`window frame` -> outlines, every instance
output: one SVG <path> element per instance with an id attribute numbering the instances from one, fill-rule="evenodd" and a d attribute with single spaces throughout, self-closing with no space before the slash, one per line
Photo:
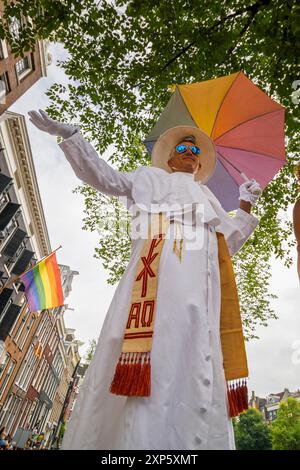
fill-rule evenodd
<path id="1" fill-rule="evenodd" d="M 31 53 L 18 60 L 15 64 L 15 70 L 16 76 L 18 83 L 21 83 L 25 77 L 31 73 L 34 69 L 34 61 L 33 54 Z M 20 68 L 20 70 L 18 70 L 19 66 L 17 65 L 21 63 L 25 63 L 25 59 L 27 62 L 27 67 L 25 68 Z"/>
<path id="2" fill-rule="evenodd" d="M 26 342 L 32 327 L 36 318 L 34 314 L 32 313 L 26 326 L 25 333 L 20 342 L 20 344 L 18 344 L 19 349 L 21 349 L 22 350 Z"/>
<path id="3" fill-rule="evenodd" d="M 0 98 L 2 98 L 8 95 L 11 91 L 10 81 L 8 72 L 6 71 L 4 71 L 0 76 L 0 80 L 3 84 L 4 82 L 4 86 L 1 90 L 1 86 L 0 89 Z"/>
<path id="4" fill-rule="evenodd" d="M 11 358 L 11 354 L 7 352 L 3 364 L 1 364 L 0 375 L 0 381 L 2 377 L 3 376 L 7 366 L 9 363 Z"/>
<path id="5" fill-rule="evenodd" d="M 8 366 L 7 371 L 4 379 L 1 385 L 0 390 L 0 400 L 1 402 L 1 398 L 9 381 L 16 366 L 17 362 L 16 360 L 12 359 L 9 363 L 9 368 Z"/>

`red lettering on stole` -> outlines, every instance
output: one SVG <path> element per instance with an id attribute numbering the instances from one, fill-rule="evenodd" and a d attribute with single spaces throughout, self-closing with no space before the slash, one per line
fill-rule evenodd
<path id="1" fill-rule="evenodd" d="M 148 301 L 144 301 L 143 306 L 141 321 L 142 327 L 150 327 L 153 319 L 154 307 L 154 300 L 150 300 Z M 146 320 L 147 307 L 151 307 L 147 309 L 149 310 L 148 319 Z"/>
<path id="2" fill-rule="evenodd" d="M 145 297 L 147 293 L 147 289 L 148 275 L 151 277 L 155 277 L 155 273 L 153 271 L 150 266 L 158 254 L 158 253 L 153 254 L 153 251 L 156 247 L 162 240 L 162 235 L 160 235 L 159 238 L 153 239 L 148 253 L 147 258 L 143 256 L 141 259 L 144 265 L 144 266 L 143 270 L 139 273 L 136 279 L 136 281 L 143 279 L 142 284 L 142 290 L 141 297 Z"/>
<path id="3" fill-rule="evenodd" d="M 134 319 L 135 323 L 134 327 L 137 328 L 139 327 L 139 322 L 141 306 L 141 302 L 137 302 L 139 303 L 133 303 L 131 306 L 131 307 L 127 323 L 126 328 L 126 329 L 130 329 L 131 325 L 131 323 Z"/>
<path id="4" fill-rule="evenodd" d="M 155 302 L 154 300 L 151 300 L 143 302 L 142 314 L 140 319 L 141 306 L 141 302 L 133 303 L 131 307 L 126 327 L 126 329 L 131 329 L 131 322 L 134 321 L 134 328 L 146 327 L 150 327 L 153 320 L 154 308 Z"/>

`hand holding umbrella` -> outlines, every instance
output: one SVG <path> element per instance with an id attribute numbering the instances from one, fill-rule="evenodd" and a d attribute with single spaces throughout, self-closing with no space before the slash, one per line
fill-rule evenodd
<path id="1" fill-rule="evenodd" d="M 239 186 L 239 192 L 240 208 L 246 212 L 250 213 L 252 207 L 255 203 L 262 193 L 262 190 L 258 182 L 254 179 L 251 180 L 247 179 L 247 181 L 246 181 Z"/>

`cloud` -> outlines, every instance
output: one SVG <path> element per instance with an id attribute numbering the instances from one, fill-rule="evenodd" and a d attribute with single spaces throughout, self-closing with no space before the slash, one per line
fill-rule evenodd
<path id="1" fill-rule="evenodd" d="M 279 319 L 270 321 L 268 327 L 259 327 L 256 332 L 260 339 L 252 341 L 246 344 L 248 358 L 249 374 L 249 391 L 254 390 L 256 394 L 263 397 L 267 394 L 272 392 L 276 393 L 281 391 L 286 387 L 291 391 L 297 390 L 300 386 L 300 362 L 298 363 L 293 360 L 293 355 L 295 351 L 295 342 L 300 341 L 300 294 L 299 283 L 296 268 L 296 256 L 294 256 L 294 262 L 293 267 L 289 269 L 282 266 L 281 262 L 277 260 L 272 260 L 272 273 L 271 290 L 279 297 L 271 303 Z"/>

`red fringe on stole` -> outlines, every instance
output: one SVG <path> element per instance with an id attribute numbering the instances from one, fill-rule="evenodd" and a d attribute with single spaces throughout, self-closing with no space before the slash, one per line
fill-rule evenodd
<path id="1" fill-rule="evenodd" d="M 246 379 L 239 381 L 232 381 L 227 384 L 227 392 L 229 407 L 229 411 L 230 417 L 234 417 L 239 415 L 242 412 L 248 409 L 248 391 Z"/>
<path id="2" fill-rule="evenodd" d="M 151 373 L 150 353 L 121 353 L 110 388 L 110 392 L 118 395 L 135 396 L 150 396 L 151 387 L 150 384 Z"/>

